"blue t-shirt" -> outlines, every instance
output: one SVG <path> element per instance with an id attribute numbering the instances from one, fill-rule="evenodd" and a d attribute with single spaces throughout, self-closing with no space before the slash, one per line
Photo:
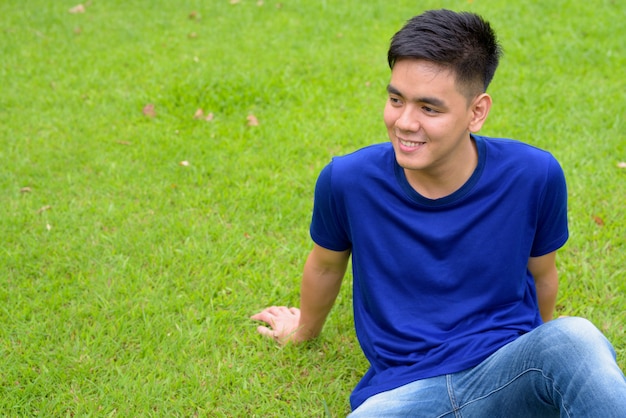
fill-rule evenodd
<path id="1" fill-rule="evenodd" d="M 500 348 L 541 324 L 533 277 L 527 269 L 528 258 L 544 255 L 563 246 L 568 238 L 566 185 L 561 167 L 551 154 L 521 142 L 472 135 L 478 149 L 478 165 L 470 178 L 457 192 L 440 199 L 426 199 L 409 185 L 402 168 L 397 164 L 391 143 L 374 145 L 335 159 L 321 172 L 316 185 L 314 209 L 310 232 L 313 240 L 322 247 L 338 251 L 351 249 L 353 272 L 353 307 L 357 337 L 371 367 L 352 393 L 351 404 L 353 409 L 374 394 L 393 389 L 416 380 L 461 371 L 476 365 Z"/>

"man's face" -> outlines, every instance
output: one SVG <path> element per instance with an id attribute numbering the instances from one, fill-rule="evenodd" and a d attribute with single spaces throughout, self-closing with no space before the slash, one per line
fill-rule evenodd
<path id="1" fill-rule="evenodd" d="M 433 177 L 444 176 L 457 166 L 474 158 L 474 147 L 469 135 L 473 114 L 471 104 L 457 87 L 455 74 L 443 67 L 428 61 L 412 59 L 404 59 L 396 62 L 391 74 L 391 79 L 388 87 L 389 97 L 384 110 L 384 119 L 395 153 L 399 165 L 404 168 L 407 176 L 424 174 Z"/>

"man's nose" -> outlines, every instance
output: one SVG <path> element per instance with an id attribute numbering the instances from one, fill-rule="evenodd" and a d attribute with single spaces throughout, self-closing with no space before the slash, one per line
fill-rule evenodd
<path id="1" fill-rule="evenodd" d="M 406 106 L 403 110 L 401 114 L 397 120 L 395 125 L 399 129 L 403 131 L 414 132 L 418 131 L 420 127 L 420 123 L 416 114 L 416 110 L 410 106 Z"/>

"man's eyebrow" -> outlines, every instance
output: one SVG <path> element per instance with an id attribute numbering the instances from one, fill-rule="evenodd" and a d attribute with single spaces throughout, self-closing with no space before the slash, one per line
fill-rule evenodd
<path id="1" fill-rule="evenodd" d="M 435 97 L 415 97 L 410 100 L 416 103 L 423 103 L 442 108 L 446 106 L 443 100 Z M 387 93 L 392 94 L 402 97 L 404 97 L 402 93 L 396 88 L 389 83 L 387 86 Z"/>
<path id="2" fill-rule="evenodd" d="M 387 87 L 387 91 L 388 93 L 400 96 L 402 96 L 402 95 L 399 90 L 398 90 L 390 84 L 388 84 Z"/>

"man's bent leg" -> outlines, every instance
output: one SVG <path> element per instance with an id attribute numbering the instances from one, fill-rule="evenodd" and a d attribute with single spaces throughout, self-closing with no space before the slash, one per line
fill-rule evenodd
<path id="1" fill-rule="evenodd" d="M 605 417 L 609 418 L 626 417 L 626 381 L 615 360 L 615 353 L 609 342 L 590 322 L 580 318 L 564 318 L 547 323 L 502 348 L 478 366 L 462 372 L 415 382 L 394 390 L 373 396 L 353 412 L 352 418 L 384 416 L 391 417 L 494 417 Z"/>
<path id="2" fill-rule="evenodd" d="M 457 394 L 462 416 L 467 417 L 494 416 L 521 417 L 534 416 L 589 417 L 626 418 L 626 380 L 615 360 L 615 353 L 611 345 L 595 326 L 583 318 L 563 318 L 545 324 L 504 347 L 475 368 L 452 376 L 452 385 Z M 498 382 L 496 389 L 490 384 L 491 380 Z"/>

